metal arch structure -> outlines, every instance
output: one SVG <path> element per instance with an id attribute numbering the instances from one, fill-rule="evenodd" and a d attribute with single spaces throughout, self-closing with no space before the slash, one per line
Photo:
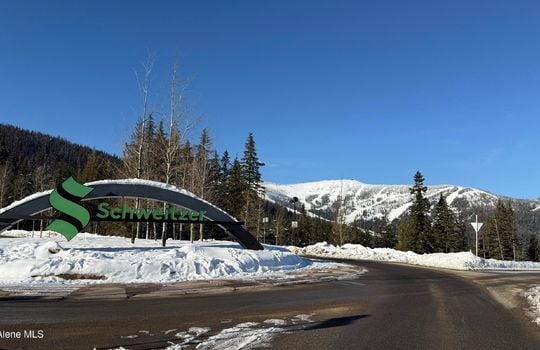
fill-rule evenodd
<path id="1" fill-rule="evenodd" d="M 93 191 L 84 198 L 83 201 L 108 198 L 142 198 L 164 202 L 196 211 L 206 211 L 205 218 L 211 221 L 216 221 L 220 222 L 219 226 L 229 235 L 233 238 L 244 248 L 254 250 L 264 250 L 263 246 L 258 242 L 256 238 L 241 225 L 235 223 L 237 220 L 226 212 L 219 209 L 207 202 L 197 197 L 177 191 L 159 186 L 155 186 L 150 183 L 140 183 L 122 182 L 122 180 L 113 181 L 109 183 L 88 183 L 87 185 L 93 187 Z M 49 192 L 44 194 L 23 202 L 21 204 L 13 206 L 0 214 L 0 231 L 1 233 L 24 219 L 17 218 L 25 218 L 42 212 L 51 208 L 49 201 Z M 160 185 L 165 184 L 156 183 Z"/>

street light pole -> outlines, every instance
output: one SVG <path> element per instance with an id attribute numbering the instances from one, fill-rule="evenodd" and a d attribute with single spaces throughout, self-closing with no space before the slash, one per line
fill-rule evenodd
<path id="1" fill-rule="evenodd" d="M 262 218 L 263 226 L 263 243 L 266 243 L 266 226 L 269 220 L 269 218 L 268 217 L 264 217 Z"/>
<path id="2" fill-rule="evenodd" d="M 293 221 L 291 224 L 291 229 L 292 243 L 294 246 L 295 242 L 295 229 L 297 225 L 296 216 L 296 211 L 295 206 L 299 199 L 295 196 L 296 197 L 293 197 L 291 201 L 293 205 Z"/>

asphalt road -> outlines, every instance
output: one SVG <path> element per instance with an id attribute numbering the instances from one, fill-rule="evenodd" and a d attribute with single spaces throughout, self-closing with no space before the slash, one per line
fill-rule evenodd
<path id="1" fill-rule="evenodd" d="M 164 331 L 172 329 L 185 330 L 192 326 L 209 327 L 213 330 L 205 337 L 242 322 L 258 322 L 279 318 L 289 320 L 300 314 L 311 314 L 310 320 L 284 327 L 288 332 L 278 334 L 271 342 L 272 348 L 279 349 L 526 349 L 540 349 L 540 329 L 527 320 L 520 310 L 508 310 L 492 299 L 483 289 L 460 277 L 429 269 L 371 262 L 355 262 L 367 268 L 369 272 L 356 280 L 323 282 L 310 284 L 276 287 L 269 290 L 157 298 L 135 298 L 123 300 L 47 300 L 16 298 L 0 299 L 0 331 L 31 330 L 44 330 L 43 339 L 0 340 L 0 349 L 98 349 L 122 346 L 128 349 L 142 349 L 163 348 L 176 339 Z M 146 329 L 150 332 L 131 340 L 124 337 Z"/>

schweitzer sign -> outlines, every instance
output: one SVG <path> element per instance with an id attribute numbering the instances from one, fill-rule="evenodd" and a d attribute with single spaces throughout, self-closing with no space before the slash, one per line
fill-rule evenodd
<path id="1" fill-rule="evenodd" d="M 167 207 L 164 212 L 162 209 L 134 209 L 124 204 L 122 207 L 110 207 L 108 203 L 102 202 L 97 205 L 98 212 L 94 220 L 101 220 L 114 221 L 118 220 L 125 221 L 146 221 L 169 222 L 193 222 L 204 222 L 205 211 L 199 211 L 185 210 L 174 207 Z"/>
<path id="2" fill-rule="evenodd" d="M 118 180 L 98 181 L 84 185 L 79 183 L 71 177 L 66 180 L 56 189 L 49 194 L 33 195 L 13 204 L 0 212 L 0 232 L 6 230 L 22 220 L 44 219 L 35 215 L 51 208 L 56 209 L 61 215 L 55 218 L 46 229 L 60 233 L 68 240 L 72 239 L 92 221 L 121 221 L 175 223 L 198 223 L 217 224 L 245 248 L 259 250 L 263 249 L 262 245 L 235 219 L 224 211 L 197 197 L 192 194 L 172 186 L 157 182 L 138 180 Z M 170 203 L 163 209 L 146 209 L 134 208 L 124 205 L 119 207 L 113 206 L 106 202 L 98 202 L 95 215 L 79 203 L 84 200 L 104 199 L 102 198 L 142 198 Z"/>
<path id="3" fill-rule="evenodd" d="M 92 192 L 94 188 L 80 184 L 71 177 L 66 180 L 56 189 L 50 194 L 49 199 L 50 205 L 63 215 L 56 219 L 45 229 L 57 232 L 63 235 L 68 241 L 72 239 L 88 225 L 90 221 L 131 221 L 176 222 L 199 223 L 204 222 L 206 211 L 199 211 L 185 210 L 174 207 L 169 207 L 164 211 L 160 209 L 134 209 L 124 204 L 122 207 L 110 207 L 109 203 L 105 202 L 100 202 L 97 206 L 98 213 L 94 216 L 84 207 L 78 203 Z"/>

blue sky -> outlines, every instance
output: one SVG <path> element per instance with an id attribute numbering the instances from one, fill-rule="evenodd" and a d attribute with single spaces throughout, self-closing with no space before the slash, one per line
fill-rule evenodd
<path id="1" fill-rule="evenodd" d="M 423 171 L 429 185 L 448 183 L 477 187 L 500 194 L 524 198 L 540 198 L 540 20 L 540 2 L 534 1 L 141 1 L 11 1 L 1 1 L 0 12 L 0 121 L 56 135 L 118 155 L 140 111 L 141 102 L 134 74 L 149 51 L 157 53 L 151 104 L 155 111 L 165 110 L 170 66 L 179 58 L 183 76 L 192 79 L 187 99 L 193 114 L 203 116 L 202 126 L 208 126 L 217 149 L 241 156 L 247 132 L 254 132 L 261 160 L 267 163 L 262 175 L 266 181 L 289 183 L 325 179 L 353 178 L 368 183 L 410 183 L 416 169 Z"/>

